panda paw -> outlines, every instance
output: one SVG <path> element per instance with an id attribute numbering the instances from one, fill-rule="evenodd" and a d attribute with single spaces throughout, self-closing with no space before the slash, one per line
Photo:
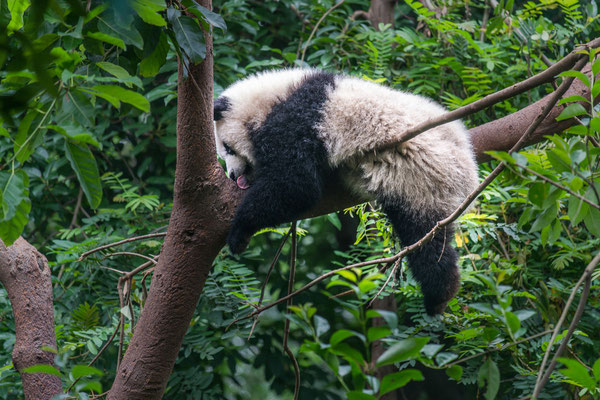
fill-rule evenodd
<path id="1" fill-rule="evenodd" d="M 227 239 L 227 243 L 230 249 L 233 254 L 239 254 L 245 250 L 249 243 L 252 235 L 246 235 L 239 230 L 232 230 L 229 234 Z"/>

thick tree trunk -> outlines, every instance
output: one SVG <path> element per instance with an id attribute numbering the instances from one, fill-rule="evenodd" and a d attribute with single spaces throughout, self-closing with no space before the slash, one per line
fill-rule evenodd
<path id="1" fill-rule="evenodd" d="M 390 24 L 394 27 L 394 7 L 398 1 L 395 0 L 372 0 L 370 7 L 368 12 L 369 20 L 373 26 L 377 29 L 379 29 L 379 23 Z"/>
<path id="2" fill-rule="evenodd" d="M 46 258 L 21 237 L 7 248 L 0 240 L 0 280 L 6 289 L 13 309 L 16 331 L 16 341 L 13 349 L 12 356 L 14 367 L 20 372 L 26 399 L 37 400 L 49 399 L 62 392 L 61 380 L 57 376 L 39 373 L 32 374 L 21 372 L 26 368 L 37 364 L 54 365 L 54 353 L 42 349 L 44 346 L 57 349 L 54 323 L 51 275 Z"/>
<path id="3" fill-rule="evenodd" d="M 161 398 L 212 264 L 213 260 L 224 244 L 230 221 L 235 210 L 239 193 L 231 191 L 233 184 L 226 178 L 215 157 L 215 148 L 212 127 L 213 113 L 212 108 L 213 90 L 212 37 L 206 34 L 207 54 L 205 60 L 197 66 L 190 66 L 188 80 L 183 78 L 183 67 L 180 59 L 179 72 L 177 130 L 177 159 L 173 209 L 166 238 L 153 277 L 147 301 L 136 327 L 133 337 L 118 371 L 108 398 L 128 400 Z M 211 9 L 211 0 L 200 1 L 204 7 Z"/>

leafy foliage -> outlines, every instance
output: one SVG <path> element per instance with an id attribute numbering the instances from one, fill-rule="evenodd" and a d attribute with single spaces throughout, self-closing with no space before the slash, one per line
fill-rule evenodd
<path id="1" fill-rule="evenodd" d="M 354 11 L 369 9 L 368 0 L 345 1 L 319 21 L 337 2 L 325 0 L 258 2 L 235 0 L 216 1 L 214 13 L 189 0 L 108 2 L 61 2 L 0 1 L 0 237 L 8 245 L 22 233 L 49 257 L 53 276 L 58 345 L 56 371 L 40 365 L 41 372 L 60 374 L 66 387 L 81 377 L 70 393 L 82 397 L 111 387 L 119 350 L 118 339 L 111 341 L 90 370 L 85 366 L 101 352 L 123 319 L 123 347 L 127 346 L 144 301 L 151 273 L 134 277 L 122 307 L 117 289 L 118 276 L 145 263 L 135 253 L 152 257 L 160 253 L 161 238 L 126 243 L 79 260 L 84 251 L 133 236 L 166 230 L 171 207 L 175 152 L 177 56 L 189 63 L 201 62 L 205 54 L 204 32 L 214 32 L 215 92 L 250 73 L 269 68 L 308 66 L 345 72 L 437 99 L 456 109 L 545 69 L 543 56 L 556 61 L 578 44 L 599 36 L 597 1 L 558 0 L 502 2 L 492 10 L 485 1 L 441 1 L 434 10 L 415 0 L 399 1 L 394 26 L 371 27 L 368 21 L 352 18 Z M 253 330 L 251 322 L 230 323 L 252 311 L 259 301 L 260 287 L 286 228 L 269 229 L 257 235 L 241 259 L 222 252 L 216 259 L 167 388 L 165 399 L 289 399 L 293 390 L 291 362 L 282 351 L 283 319 L 291 321 L 290 343 L 300 362 L 304 398 L 335 399 L 376 399 L 397 389 L 434 400 L 429 379 L 441 377 L 449 381 L 434 390 L 457 389 L 459 398 L 514 399 L 530 395 L 553 328 L 576 281 L 600 244 L 598 181 L 600 121 L 595 107 L 589 112 L 577 102 L 590 103 L 600 92 L 599 82 L 568 71 L 589 86 L 593 97 L 564 99 L 561 120 L 577 116 L 581 123 L 515 155 L 493 154 L 510 168 L 485 190 L 474 209 L 460 218 L 454 242 L 459 249 L 463 287 L 442 317 L 430 318 L 423 313 L 421 293 L 407 270 L 391 281 L 379 297 L 395 296 L 397 312 L 367 306 L 387 278 L 376 268 L 348 270 L 296 297 L 290 315 L 279 307 L 262 314 Z M 341 213 L 301 222 L 297 287 L 333 268 L 392 254 L 398 249 L 391 227 L 375 206 L 366 204 Z M 597 398 L 599 385 L 600 321 L 597 269 L 593 275 L 592 292 L 564 359 L 540 398 L 554 399 Z M 9 359 L 14 342 L 14 322 L 4 289 L 0 289 L 0 399 L 22 398 L 21 382 Z M 507 101 L 464 121 L 472 127 L 521 109 L 551 91 L 549 85 Z M 284 295 L 289 262 L 280 260 L 265 289 L 263 304 Z M 381 366 L 395 366 L 396 371 L 384 377 L 377 375 Z M 373 343 L 381 343 L 386 351 L 374 356 Z M 597 54 L 591 54 L 595 74 L 600 71 Z"/>

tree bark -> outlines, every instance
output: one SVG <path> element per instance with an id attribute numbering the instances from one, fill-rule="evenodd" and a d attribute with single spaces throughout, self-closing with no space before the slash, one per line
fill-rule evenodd
<path id="1" fill-rule="evenodd" d="M 366 15 L 373 27 L 377 30 L 379 30 L 379 23 L 388 24 L 394 26 L 394 7 L 398 0 L 372 0 L 368 13 Z"/>
<path id="2" fill-rule="evenodd" d="M 201 64 L 189 67 L 188 79 L 183 79 L 184 60 L 180 60 L 178 82 L 177 145 L 177 157 L 173 209 L 166 238 L 155 270 L 146 304 L 142 312 L 128 349 L 120 366 L 108 399 L 160 399 L 163 393 L 183 339 L 215 257 L 224 245 L 230 222 L 241 194 L 232 190 L 234 186 L 225 176 L 215 157 L 215 147 L 212 129 L 213 112 L 212 108 L 213 88 L 212 34 L 204 34 L 207 50 L 205 59 Z M 210 0 L 204 0 L 199 3 L 208 9 L 212 9 Z"/>
<path id="3" fill-rule="evenodd" d="M 54 323 L 51 275 L 46 258 L 22 238 L 18 238 L 11 246 L 7 247 L 0 240 L 0 280 L 6 289 L 12 306 L 16 331 L 16 340 L 12 354 L 13 366 L 20 372 L 26 399 L 37 400 L 49 399 L 63 391 L 60 378 L 54 375 L 39 373 L 32 374 L 21 372 L 26 368 L 37 364 L 54 365 L 54 353 L 42 349 L 43 345 L 57 349 Z"/>

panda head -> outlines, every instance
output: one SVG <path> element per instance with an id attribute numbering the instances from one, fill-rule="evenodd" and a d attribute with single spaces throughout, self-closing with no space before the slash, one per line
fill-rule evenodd
<path id="1" fill-rule="evenodd" d="M 239 188 L 244 189 L 248 189 L 253 179 L 254 166 L 252 154 L 252 147 L 249 139 L 248 128 L 243 122 L 235 118 L 231 115 L 233 110 L 230 99 L 226 96 L 221 96 L 214 102 L 215 140 L 217 153 L 225 162 L 228 177 L 237 183 Z"/>
<path id="2" fill-rule="evenodd" d="M 275 104 L 284 100 L 289 94 L 302 80 L 309 70 L 290 69 L 273 72 L 256 74 L 239 81 L 228 88 L 215 100 L 214 105 L 215 137 L 217 153 L 225 162 L 228 176 L 237 183 L 239 188 L 246 189 L 251 186 L 256 178 L 256 159 L 254 153 L 254 147 L 251 139 L 252 131 L 258 128 L 262 125 Z"/>

